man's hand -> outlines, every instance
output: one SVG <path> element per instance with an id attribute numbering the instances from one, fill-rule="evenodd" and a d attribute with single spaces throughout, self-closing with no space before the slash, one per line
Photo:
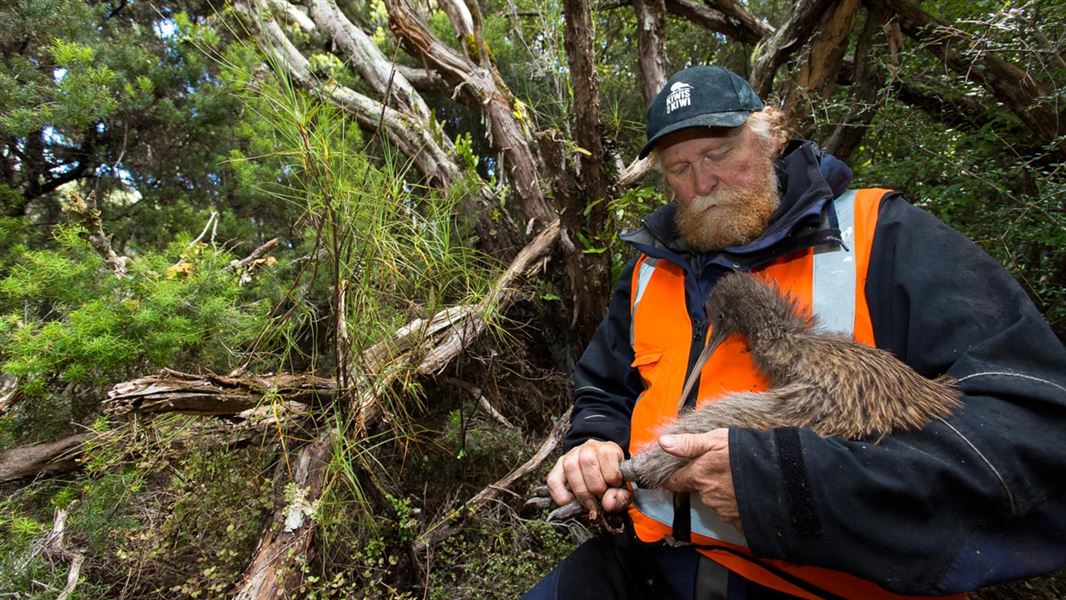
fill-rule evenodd
<path id="1" fill-rule="evenodd" d="M 658 440 L 663 450 L 673 455 L 692 459 L 690 463 L 670 476 L 664 484 L 665 489 L 675 492 L 695 491 L 704 505 L 713 509 L 722 520 L 742 531 L 742 527 L 731 474 L 729 458 L 728 429 L 716 429 L 707 433 L 663 435 Z"/>
<path id="2" fill-rule="evenodd" d="M 560 506 L 565 506 L 576 497 L 580 504 L 591 512 L 597 511 L 601 503 L 605 512 L 615 512 L 623 510 L 630 501 L 630 491 L 624 487 L 619 466 L 624 457 L 624 452 L 616 443 L 597 440 L 589 440 L 581 445 L 572 449 L 560 458 L 547 477 L 547 485 L 553 501 Z"/>

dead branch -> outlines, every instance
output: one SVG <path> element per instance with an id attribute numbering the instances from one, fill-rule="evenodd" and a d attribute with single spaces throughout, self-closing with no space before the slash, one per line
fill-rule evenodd
<path id="1" fill-rule="evenodd" d="M 244 285 L 248 283 L 252 280 L 252 274 L 256 266 L 264 264 L 270 267 L 275 259 L 267 256 L 278 245 L 278 238 L 273 238 L 255 249 L 246 257 L 240 260 L 234 259 L 222 269 L 223 272 L 236 271 L 240 273 L 239 284 Z"/>
<path id="2" fill-rule="evenodd" d="M 400 109 L 409 113 L 418 119 L 424 127 L 432 127 L 430 110 L 421 96 L 407 79 L 404 74 L 395 69 L 393 63 L 387 59 L 370 37 L 346 17 L 334 0 L 309 0 L 310 16 L 319 27 L 330 36 L 347 55 L 349 65 L 388 103 L 390 99 L 395 99 Z M 443 137 L 442 143 L 451 144 Z"/>
<path id="3" fill-rule="evenodd" d="M 160 373 L 117 384 L 110 389 L 101 407 L 105 414 L 119 416 L 133 413 L 146 414 L 169 412 L 198 415 L 234 415 L 261 405 L 273 398 L 282 398 L 287 401 L 308 405 L 323 405 L 336 397 L 336 386 L 332 380 L 301 374 L 283 373 L 234 377 L 213 374 L 195 375 L 164 368 Z"/>
<path id="4" fill-rule="evenodd" d="M 0 453 L 0 482 L 7 482 L 29 476 L 41 474 L 71 471 L 77 467 L 77 458 L 80 454 L 83 444 L 95 436 L 90 433 L 81 433 L 52 441 L 12 447 Z"/>
<path id="5" fill-rule="evenodd" d="M 447 188 L 460 173 L 459 164 L 445 152 L 432 136 L 429 129 L 420 126 L 417 120 L 334 81 L 320 82 L 312 75 L 309 61 L 291 42 L 277 22 L 269 16 L 270 12 L 265 0 L 243 0 L 234 3 L 234 7 L 261 41 L 273 54 L 280 67 L 287 71 L 297 84 L 338 107 L 355 118 L 360 125 L 374 131 L 383 128 L 391 141 L 406 155 L 410 157 L 422 173 Z"/>
<path id="6" fill-rule="evenodd" d="M 171 448 L 181 448 L 186 446 L 207 444 L 217 446 L 233 447 L 278 431 L 285 432 L 302 428 L 309 413 L 307 406 L 296 402 L 280 401 L 251 408 L 230 416 L 229 420 L 201 420 L 182 426 L 181 434 L 168 441 Z M 125 432 L 124 425 L 102 434 L 89 432 L 68 436 L 58 440 L 13 447 L 0 454 L 0 483 L 42 475 L 52 475 L 74 471 L 81 467 L 80 459 L 88 445 L 103 443 L 110 438 L 120 438 Z"/>
<path id="7" fill-rule="evenodd" d="M 642 159 L 636 159 L 619 172 L 616 185 L 619 190 L 624 190 L 636 184 L 644 178 L 653 167 L 653 162 L 649 156 Z"/>
<path id="8" fill-rule="evenodd" d="M 481 388 L 465 382 L 459 381 L 460 385 L 476 399 L 480 408 L 493 419 L 502 425 L 513 430 L 517 429 L 509 420 L 492 405 L 482 392 Z"/>
<path id="9" fill-rule="evenodd" d="M 0 377 L 0 404 L 0 416 L 6 413 L 20 398 L 19 389 L 15 378 Z"/>
<path id="10" fill-rule="evenodd" d="M 555 422 L 549 433 L 533 455 L 524 463 L 499 480 L 485 488 L 469 499 L 460 507 L 450 513 L 449 517 L 428 527 L 414 542 L 415 551 L 420 554 L 439 543 L 454 533 L 458 529 L 453 521 L 471 514 L 499 495 L 501 491 L 507 490 L 517 481 L 538 469 L 547 457 L 554 451 L 569 429 L 571 409 L 569 407 Z"/>
<path id="11" fill-rule="evenodd" d="M 530 145 L 528 115 L 523 105 L 515 99 L 499 74 L 491 64 L 478 64 L 465 55 L 458 53 L 433 33 L 404 0 L 386 0 L 390 29 L 412 55 L 420 58 L 433 67 L 459 93 L 469 93 L 487 117 L 493 145 L 502 152 L 507 166 L 506 173 L 525 216 L 545 226 L 553 220 L 553 213 L 543 193 L 536 162 Z M 477 44 L 484 44 L 483 40 L 473 40 Z"/>
<path id="12" fill-rule="evenodd" d="M 99 211 L 95 205 L 93 193 L 86 199 L 73 192 L 68 210 L 68 212 L 77 218 L 77 222 L 87 231 L 82 235 L 99 255 L 103 257 L 116 276 L 123 278 L 126 274 L 126 266 L 131 261 L 130 257 L 117 254 L 113 249 L 110 242 L 110 238 L 103 230 Z"/>
<path id="13" fill-rule="evenodd" d="M 691 0 L 665 0 L 665 6 L 667 11 L 711 31 L 718 32 L 747 44 L 754 45 L 758 43 L 763 39 L 773 34 L 774 28 L 762 20 L 756 19 L 741 6 L 735 5 L 747 18 L 741 21 L 723 12 L 716 7 L 698 3 Z"/>
<path id="14" fill-rule="evenodd" d="M 65 524 L 71 507 L 75 503 L 71 503 L 67 508 L 57 509 L 52 530 L 47 533 L 33 544 L 29 553 L 21 568 L 24 568 L 35 557 L 42 554 L 52 561 L 58 560 L 69 561 L 71 565 L 64 588 L 57 597 L 57 600 L 66 600 L 73 592 L 78 583 L 80 569 L 84 561 L 84 555 L 65 548 L 63 538 L 65 531 Z"/>

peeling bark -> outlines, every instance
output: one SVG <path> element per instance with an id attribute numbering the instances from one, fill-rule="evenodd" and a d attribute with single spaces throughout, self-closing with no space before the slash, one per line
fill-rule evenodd
<path id="1" fill-rule="evenodd" d="M 117 416 L 133 413 L 146 414 L 169 412 L 200 415 L 233 415 L 259 406 L 271 398 L 282 398 L 287 401 L 320 406 L 332 402 L 337 394 L 337 388 L 332 380 L 301 374 L 285 373 L 231 377 L 212 374 L 194 375 L 164 368 L 160 373 L 117 384 L 108 393 L 101 407 L 106 414 Z"/>
<path id="2" fill-rule="evenodd" d="M 570 67 L 574 98 L 572 110 L 573 116 L 574 141 L 581 150 L 573 155 L 573 169 L 564 169 L 557 166 L 553 173 L 553 186 L 562 205 L 561 220 L 568 243 L 565 260 L 572 296 L 572 321 L 585 340 L 590 339 L 606 311 L 610 292 L 610 256 L 606 253 L 585 253 L 580 250 L 577 232 L 585 231 L 587 239 L 595 241 L 606 237 L 607 212 L 606 203 L 611 194 L 612 178 L 607 169 L 609 159 L 599 128 L 599 96 L 592 23 L 588 0 L 564 0 L 565 30 L 564 42 Z M 650 10 L 647 15 L 655 31 L 640 34 L 645 44 L 658 45 L 658 57 L 643 67 L 659 71 L 645 74 L 645 87 L 649 85 L 647 78 L 665 78 L 665 50 L 662 39 L 665 17 L 661 0 L 647 0 L 659 4 L 658 22 Z M 552 152 L 563 153 L 570 150 L 556 146 Z M 655 94 L 663 83 L 656 81 Z M 560 157 L 558 162 L 565 162 L 567 157 Z M 636 0 L 635 6 L 646 1 Z"/>
<path id="3" fill-rule="evenodd" d="M 787 92 L 785 106 L 786 110 L 791 110 L 803 97 L 814 96 L 826 99 L 832 92 L 832 86 L 845 54 L 856 14 L 860 5 L 860 0 L 839 0 L 820 22 L 809 41 L 809 48 L 802 66 L 793 76 Z"/>

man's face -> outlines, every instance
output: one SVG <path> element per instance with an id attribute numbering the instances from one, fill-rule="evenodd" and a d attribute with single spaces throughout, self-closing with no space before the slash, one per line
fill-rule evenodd
<path id="1" fill-rule="evenodd" d="M 694 250 L 704 252 L 747 243 L 755 239 L 766 227 L 779 202 L 773 159 L 776 149 L 774 143 L 755 134 L 746 126 L 731 128 L 694 128 L 682 130 L 666 136 L 657 146 L 663 174 L 678 207 L 676 221 L 679 235 Z"/>

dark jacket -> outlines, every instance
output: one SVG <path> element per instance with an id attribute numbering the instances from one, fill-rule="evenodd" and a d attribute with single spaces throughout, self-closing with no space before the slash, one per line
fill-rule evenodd
<path id="1" fill-rule="evenodd" d="M 877 343 L 928 378 L 947 372 L 959 380 L 965 407 L 919 431 L 895 434 L 877 443 L 820 438 L 808 430 L 787 428 L 768 431 L 730 430 L 730 460 L 738 504 L 748 543 L 754 555 L 848 571 L 900 593 L 923 594 L 951 593 L 1051 571 L 1066 563 L 1066 351 L 1015 280 L 980 249 L 933 217 L 891 193 L 881 203 L 865 290 Z M 846 188 L 852 176 L 847 167 L 809 142 L 792 143 L 778 165 L 783 201 L 766 233 L 749 245 L 703 256 L 689 251 L 674 232 L 672 205 L 650 214 L 640 231 L 622 236 L 642 252 L 672 261 L 686 270 L 686 302 L 694 327 L 692 363 L 706 331 L 703 303 L 719 277 L 733 269 L 750 270 L 795 250 L 836 241 L 828 202 Z M 609 311 L 576 367 L 572 427 L 563 445 L 567 450 L 591 438 L 611 440 L 627 448 L 631 409 L 642 389 L 629 340 L 631 260 L 613 291 Z"/>

